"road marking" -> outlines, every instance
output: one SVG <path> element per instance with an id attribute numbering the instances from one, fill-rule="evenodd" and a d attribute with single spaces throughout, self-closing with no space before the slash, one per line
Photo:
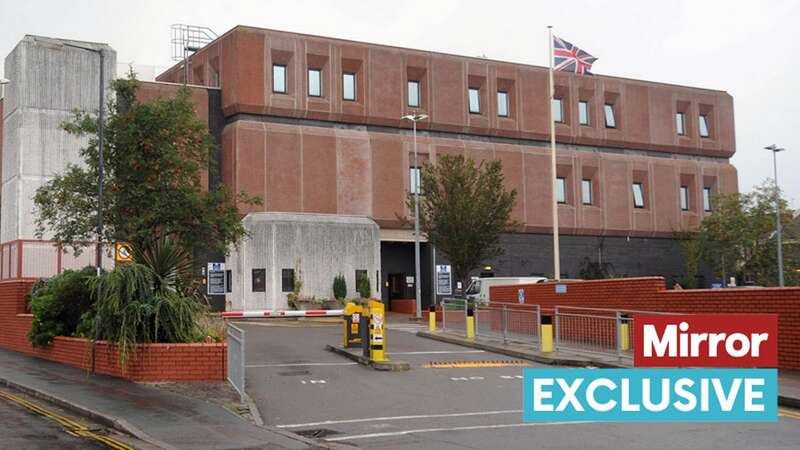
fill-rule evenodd
<path id="1" fill-rule="evenodd" d="M 779 409 L 779 416 L 787 417 L 795 419 L 800 420 L 800 412 L 796 411 L 783 409 Z"/>
<path id="2" fill-rule="evenodd" d="M 443 369 L 462 368 L 490 368 L 513 367 L 522 367 L 531 365 L 528 361 L 513 360 L 500 360 L 496 361 L 450 361 L 430 362 L 422 365 L 423 368 Z"/>
<path id="3" fill-rule="evenodd" d="M 29 402 L 21 398 L 0 390 L 0 397 L 15 403 L 59 424 L 63 427 L 67 433 L 73 436 L 85 438 L 91 438 L 117 450 L 135 450 L 134 448 L 111 438 L 107 436 L 100 435 L 93 432 L 84 425 L 46 409 L 34 403 Z"/>
<path id="4" fill-rule="evenodd" d="M 456 413 L 433 414 L 417 415 L 395 416 L 367 418 L 355 419 L 333 420 L 296 424 L 277 425 L 278 428 L 296 428 L 339 424 L 352 423 L 381 421 L 402 420 L 427 419 L 432 418 L 462 417 L 491 415 L 512 414 L 522 413 L 521 409 L 509 410 L 487 411 Z"/>
<path id="5" fill-rule="evenodd" d="M 327 383 L 326 380 L 322 379 L 318 379 L 320 380 L 300 380 L 302 384 L 325 384 Z"/>
<path id="6" fill-rule="evenodd" d="M 469 377 L 450 377 L 451 381 L 461 381 L 480 380 L 484 380 L 485 378 L 486 377 L 478 376 L 471 376 Z"/>
<path id="7" fill-rule="evenodd" d="M 328 442 L 364 439 L 385 437 L 400 436 L 411 434 L 415 434 L 448 431 L 463 431 L 487 429 L 497 429 L 519 427 L 534 427 L 545 426 L 566 425 L 592 423 L 588 421 L 578 421 L 574 422 L 549 422 L 521 423 L 490 425 L 465 426 L 461 427 L 449 427 L 429 428 L 408 430 L 392 432 L 374 433 L 358 435 L 339 436 L 332 438 L 324 439 Z"/>
<path id="8" fill-rule="evenodd" d="M 276 363 L 260 364 L 246 365 L 245 368 L 256 368 L 279 367 L 290 367 L 313 366 L 345 366 L 356 365 L 359 363 L 353 362 L 321 362 L 319 363 Z"/>
<path id="9" fill-rule="evenodd" d="M 440 351 L 421 351 L 399 352 L 392 352 L 388 354 L 393 355 L 416 355 L 439 354 L 464 354 L 483 353 L 487 353 L 483 350 L 459 350 L 455 351 L 445 350 Z"/>

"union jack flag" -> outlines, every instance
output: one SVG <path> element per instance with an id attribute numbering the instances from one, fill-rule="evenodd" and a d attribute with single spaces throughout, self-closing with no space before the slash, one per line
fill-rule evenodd
<path id="1" fill-rule="evenodd" d="M 553 48 L 554 70 L 561 71 L 570 72 L 578 74 L 591 74 L 590 70 L 592 65 L 597 59 L 583 50 L 560 38 L 553 36 Z"/>

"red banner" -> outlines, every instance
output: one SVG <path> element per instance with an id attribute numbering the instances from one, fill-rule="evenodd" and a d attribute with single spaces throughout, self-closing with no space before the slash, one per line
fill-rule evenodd
<path id="1" fill-rule="evenodd" d="M 778 315 L 774 314 L 705 314 L 683 315 L 651 315 L 643 314 L 634 316 L 634 367 L 777 367 L 778 360 L 777 343 Z"/>

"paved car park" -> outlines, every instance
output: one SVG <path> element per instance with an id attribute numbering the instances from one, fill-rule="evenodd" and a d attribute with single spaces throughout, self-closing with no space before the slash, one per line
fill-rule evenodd
<path id="1" fill-rule="evenodd" d="M 412 369 L 407 372 L 379 372 L 359 365 L 325 350 L 325 344 L 341 343 L 340 326 L 283 326 L 279 321 L 243 324 L 247 334 L 247 390 L 259 408 L 266 423 L 333 442 L 352 444 L 363 448 L 442 449 L 485 448 L 649 448 L 653 449 L 696 448 L 797 448 L 800 444 L 800 415 L 786 410 L 776 424 L 629 424 L 591 423 L 523 423 L 521 415 L 521 367 L 482 367 L 480 361 L 522 361 L 508 357 L 417 337 L 413 334 L 423 327 L 410 323 L 389 323 L 387 346 L 391 358 L 408 361 Z M 474 362 L 453 368 L 424 368 L 429 362 Z M 526 361 L 532 367 L 547 367 Z"/>

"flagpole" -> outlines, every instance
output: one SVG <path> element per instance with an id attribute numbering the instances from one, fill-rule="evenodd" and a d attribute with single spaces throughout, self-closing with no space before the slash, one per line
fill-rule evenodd
<path id="1" fill-rule="evenodd" d="M 552 26 L 548 26 L 549 38 L 549 115 L 551 144 L 552 202 L 553 247 L 553 254 L 554 280 L 560 281 L 560 255 L 558 215 L 557 188 L 556 140 L 555 135 L 555 124 L 553 116 L 554 87 L 553 52 L 553 43 Z"/>

